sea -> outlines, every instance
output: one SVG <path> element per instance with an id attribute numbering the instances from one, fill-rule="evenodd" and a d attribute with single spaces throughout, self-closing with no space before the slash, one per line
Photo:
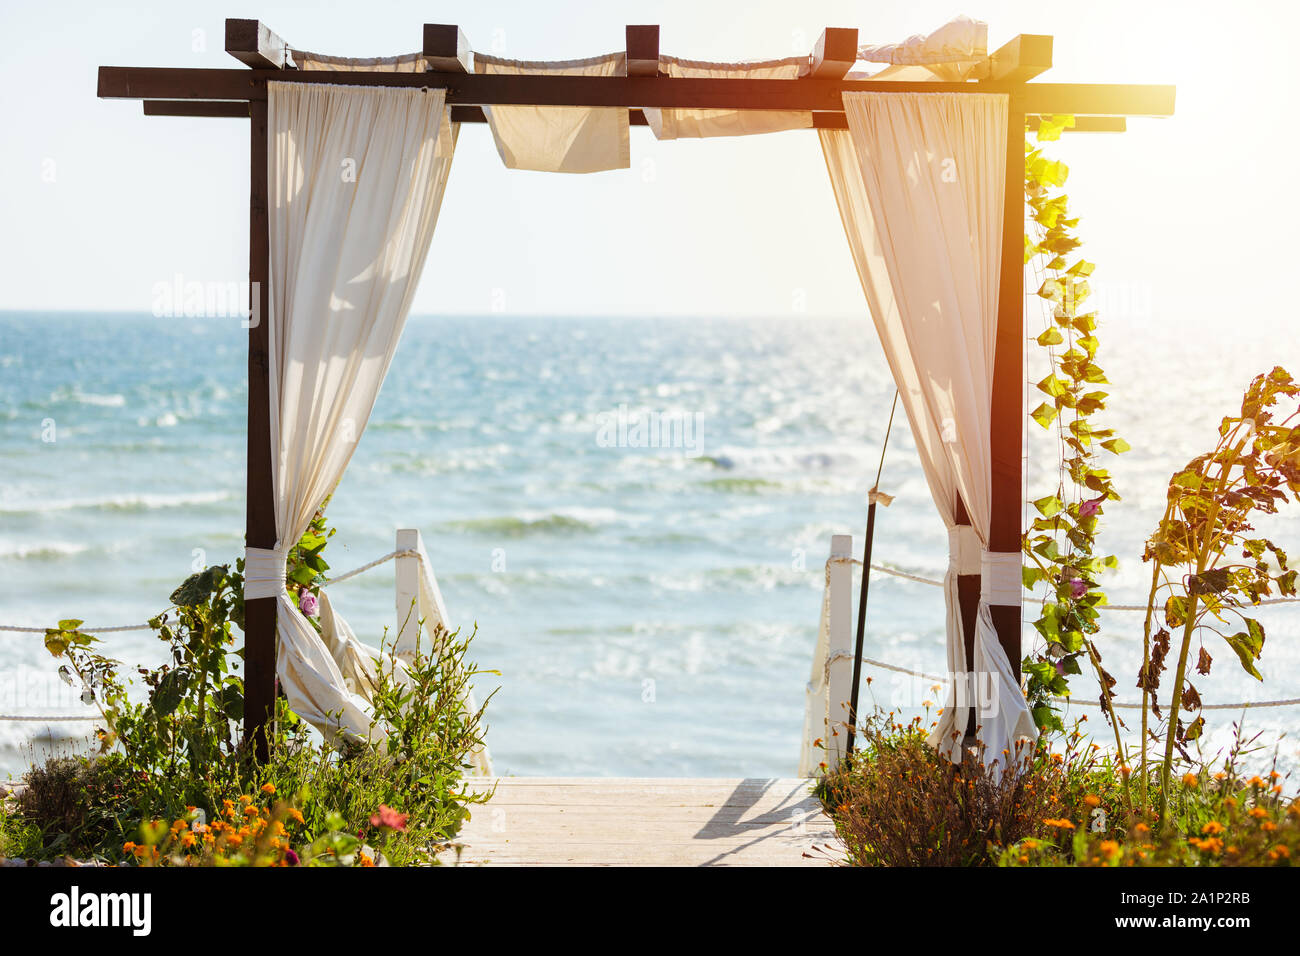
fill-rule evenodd
<path id="1" fill-rule="evenodd" d="M 869 321 L 853 317 L 535 317 L 412 316 L 370 422 L 327 511 L 337 533 L 324 553 L 336 575 L 393 551 L 397 528 L 420 529 L 454 624 L 472 632 L 480 698 L 495 689 L 487 714 L 490 753 L 498 774 L 775 777 L 795 774 L 831 534 L 848 532 L 862 548 L 867 489 L 876 478 L 894 389 Z M 197 566 L 234 561 L 243 548 L 247 334 L 237 319 L 0 312 L 0 626 L 41 627 L 76 617 L 92 628 L 137 624 L 166 607 L 168 593 Z M 1123 501 L 1106 506 L 1102 546 L 1122 562 L 1104 581 L 1113 603 L 1142 603 L 1149 574 L 1140 552 L 1162 511 L 1169 474 L 1214 443 L 1219 418 L 1234 411 L 1251 376 L 1287 359 L 1300 370 L 1294 338 L 1244 324 L 1224 348 L 1155 320 L 1102 328 L 1102 360 L 1114 393 L 1105 418 L 1134 448 L 1111 464 Z M 873 560 L 926 578 L 942 576 L 947 542 L 900 412 L 889 437 L 880 487 L 895 499 L 878 513 Z M 873 573 L 866 627 L 866 655 L 920 671 L 945 671 L 942 592 L 924 584 Z M 1300 697 L 1300 605 L 1261 609 L 1267 633 L 1259 682 L 1246 675 L 1218 636 L 1206 637 L 1215 668 L 1196 684 L 1205 703 Z M 60 679 L 39 633 L 0 631 L 0 715 L 80 715 L 88 709 Z M 1300 707 L 1207 711 L 1206 755 L 1229 746 L 1239 723 L 1258 749 L 1252 759 L 1296 767 Z M 332 601 L 362 638 L 377 644 L 396 619 L 392 562 L 332 587 Z M 0 720 L 0 779 L 16 776 L 45 752 L 84 749 L 90 723 Z M 1098 642 L 1122 700 L 1134 699 L 1143 615 L 1108 610 Z M 925 720 L 941 702 L 931 682 L 865 666 L 863 701 Z M 104 633 L 100 650 L 122 661 L 124 672 L 161 661 L 163 646 L 150 631 Z M 1030 499 L 1054 491 L 1059 457 L 1050 434 L 1028 441 Z M 1080 677 L 1067 716 L 1106 745 L 1094 678 Z M 1300 559 L 1300 507 L 1260 526 Z M 1048 372 L 1031 346 L 1028 382 Z"/>

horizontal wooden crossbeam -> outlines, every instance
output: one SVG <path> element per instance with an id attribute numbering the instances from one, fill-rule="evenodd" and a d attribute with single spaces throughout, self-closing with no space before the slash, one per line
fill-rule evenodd
<path id="1" fill-rule="evenodd" d="M 144 100 L 143 105 L 144 114 L 150 116 L 229 118 L 249 118 L 249 103 L 236 101 L 169 100 Z M 1127 129 L 1125 117 L 1104 116 L 1076 118 L 1074 127 L 1065 128 L 1065 132 L 1123 132 Z M 451 121 L 458 123 L 487 123 L 487 118 L 481 106 L 452 106 Z M 814 112 L 812 129 L 848 129 L 845 115 L 841 112 Z M 644 112 L 639 109 L 629 109 L 630 126 L 643 127 L 648 125 Z M 1032 115 L 1027 118 L 1030 130 L 1037 130 L 1041 117 Z"/>
<path id="2" fill-rule="evenodd" d="M 1012 111 L 1037 114 L 1168 116 L 1174 113 L 1175 87 L 1159 85 L 1079 84 L 1021 84 L 998 81 L 963 83 L 822 80 L 813 77 L 797 80 L 759 80 L 646 77 L 539 76 L 436 73 L 417 74 L 360 72 L 100 67 L 98 91 L 99 97 L 180 100 L 264 101 L 267 81 L 367 86 L 445 88 L 449 105 L 530 105 L 739 109 L 842 112 L 842 93 L 860 91 L 893 93 L 910 92 L 1008 93 Z"/>

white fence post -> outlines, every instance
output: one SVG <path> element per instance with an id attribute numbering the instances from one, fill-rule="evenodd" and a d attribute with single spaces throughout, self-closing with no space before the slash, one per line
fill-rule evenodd
<path id="1" fill-rule="evenodd" d="M 853 666 L 852 590 L 853 574 L 851 535 L 832 535 L 828 576 L 828 666 L 826 760 L 830 771 L 837 769 L 845 753 Z"/>
<path id="2" fill-rule="evenodd" d="M 396 575 L 395 598 L 397 633 L 394 649 L 396 655 L 416 649 L 420 618 L 422 613 L 419 602 L 420 563 L 419 554 L 422 544 L 419 529 L 399 529 L 396 533 L 396 549 L 400 554 L 395 560 Z"/>

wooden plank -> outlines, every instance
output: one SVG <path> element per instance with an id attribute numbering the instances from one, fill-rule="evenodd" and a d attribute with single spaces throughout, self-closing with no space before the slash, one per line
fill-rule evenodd
<path id="1" fill-rule="evenodd" d="M 857 60 L 858 40 L 858 30 L 850 28 L 825 28 L 817 41 L 811 56 L 809 76 L 821 79 L 838 79 L 847 74 Z"/>
<path id="2" fill-rule="evenodd" d="M 294 67 L 289 46 L 264 24 L 257 20 L 229 18 L 225 22 L 225 50 L 237 59 L 254 69 L 281 69 Z"/>
<path id="3" fill-rule="evenodd" d="M 1038 35 L 1022 34 L 1013 38 L 990 56 L 989 79 L 1016 82 L 1025 82 L 1043 73 L 1052 67 L 1053 39 L 1052 35 Z"/>
<path id="4" fill-rule="evenodd" d="M 218 118 L 250 118 L 249 103 L 236 101 L 166 100 L 143 100 L 143 113 L 147 116 L 210 117 Z"/>
<path id="5" fill-rule="evenodd" d="M 270 423 L 269 338 L 270 334 L 269 309 L 270 244 L 269 235 L 267 105 L 265 101 L 250 103 L 249 269 L 251 302 L 248 360 L 246 520 L 246 546 L 267 549 L 274 548 L 277 540 Z M 244 728 L 246 741 L 251 741 L 255 758 L 264 763 L 268 755 L 268 741 L 264 727 L 274 713 L 277 603 L 276 597 L 248 600 L 245 605 L 245 644 L 244 667 L 245 699 Z"/>
<path id="6" fill-rule="evenodd" d="M 1025 414 L 1024 387 L 1024 238 L 1025 201 L 1024 194 L 1024 114 L 1013 110 L 1009 113 L 1006 144 L 1003 225 L 991 408 L 990 445 L 991 471 L 991 512 L 988 548 L 991 552 L 1020 553 L 1024 507 L 1022 456 Z M 1021 660 L 1021 603 L 1014 606 L 992 605 L 989 610 L 1001 644 L 1018 680 Z"/>
<path id="7" fill-rule="evenodd" d="M 660 47 L 660 25 L 629 25 L 625 27 L 626 57 L 627 63 L 626 72 L 627 76 L 657 76 L 659 67 Z"/>
<path id="8" fill-rule="evenodd" d="M 466 36 L 458 25 L 446 24 L 427 24 L 423 24 L 423 38 L 422 51 L 431 71 L 447 73 L 469 73 L 472 67 L 470 46 Z"/>
<path id="9" fill-rule="evenodd" d="M 489 803 L 477 808 L 455 841 L 463 847 L 459 861 L 466 864 L 619 866 L 624 865 L 823 865 L 842 856 L 842 850 L 818 851 L 834 842 L 833 825 L 809 790 L 809 781 L 796 779 L 545 778 L 505 777 L 466 781 L 478 793 L 496 789 Z"/>
<path id="10" fill-rule="evenodd" d="M 747 80 L 707 78 L 547 76 L 440 73 L 436 74 L 312 71 L 259 71 L 119 67 L 104 66 L 99 69 L 98 95 L 105 98 L 239 100 L 265 99 L 267 80 L 366 86 L 445 88 L 451 105 L 549 105 L 798 110 L 841 113 L 843 92 L 916 92 L 1007 93 L 1013 109 L 1020 113 L 1092 115 L 1169 116 L 1174 113 L 1175 87 L 1162 85 L 966 83 L 805 80 Z"/>

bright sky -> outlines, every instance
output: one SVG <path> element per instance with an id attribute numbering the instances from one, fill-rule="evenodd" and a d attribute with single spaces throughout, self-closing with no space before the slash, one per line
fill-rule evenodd
<path id="1" fill-rule="evenodd" d="M 1044 81 L 1177 83 L 1177 116 L 1170 120 L 1131 120 L 1126 135 L 1072 135 L 1056 145 L 1073 170 L 1069 190 L 1112 317 L 1190 322 L 1291 322 L 1297 212 L 1293 49 L 1300 13 L 1284 3 L 1158 4 L 1110 1 L 1068 5 L 994 0 L 963 7 L 920 0 L 888 4 L 823 0 L 689 0 L 393 3 L 271 2 L 236 8 L 216 1 L 105 4 L 82 2 L 6 4 L 0 14 L 0 74 L 6 134 L 0 157 L 0 309 L 149 310 L 154 284 L 174 278 L 225 283 L 246 279 L 247 137 L 245 121 L 142 117 L 139 101 L 100 101 L 95 95 L 97 65 L 231 67 L 223 42 L 226 15 L 258 16 L 294 46 L 345 56 L 387 55 L 418 50 L 424 20 L 459 23 L 477 48 L 519 58 L 560 59 L 621 49 L 624 23 L 661 23 L 663 52 L 701 59 L 754 59 L 806 53 L 823 26 L 857 26 L 864 40 L 887 42 L 930 30 L 961 12 L 989 22 L 991 50 L 1016 33 L 1054 33 L 1056 65 Z M 632 169 L 582 176 L 507 171 L 501 165 L 485 125 L 464 127 L 428 265 L 414 308 L 417 313 L 488 313 L 495 295 L 509 313 L 782 315 L 801 292 L 809 313 L 862 313 L 863 304 L 814 133 L 801 131 L 731 140 L 656 142 L 647 129 L 632 129 Z"/>

